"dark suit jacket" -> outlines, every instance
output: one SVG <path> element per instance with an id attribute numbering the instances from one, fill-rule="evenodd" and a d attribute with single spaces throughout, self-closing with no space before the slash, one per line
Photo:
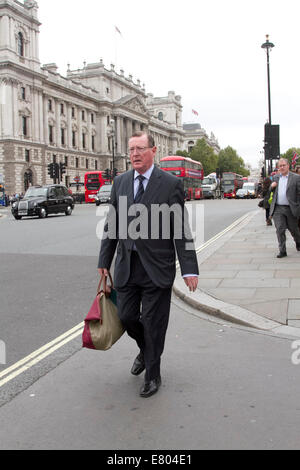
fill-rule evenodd
<path id="1" fill-rule="evenodd" d="M 300 176 L 294 173 L 290 172 L 289 173 L 287 187 L 286 195 L 289 203 L 292 214 L 296 217 L 300 217 Z M 273 195 L 273 198 L 270 210 L 271 217 L 274 213 L 277 201 L 278 189 L 278 185 Z M 274 181 L 278 183 L 280 176 L 274 176 Z"/>
<path id="2" fill-rule="evenodd" d="M 182 239 L 175 239 L 174 234 L 175 225 L 179 217 L 171 217 L 169 226 L 170 234 L 169 239 L 164 239 L 162 219 L 156 227 L 156 236 L 151 238 L 151 227 L 153 230 L 153 224 L 151 220 L 151 213 L 153 214 L 153 204 L 160 205 L 165 204 L 169 207 L 176 203 L 184 212 L 184 198 L 182 182 L 176 177 L 166 172 L 154 167 L 152 174 L 141 202 L 145 207 L 141 213 L 148 222 L 148 235 L 148 239 L 141 239 L 133 240 L 130 236 L 126 238 L 122 232 L 125 228 L 117 227 L 117 237 L 113 239 L 106 238 L 102 241 L 99 258 L 98 267 L 110 269 L 116 248 L 117 254 L 115 265 L 115 278 L 114 283 L 116 288 L 125 286 L 129 279 L 131 254 L 134 243 L 146 272 L 154 284 L 162 288 L 172 287 L 176 272 L 175 264 L 177 252 L 182 274 L 198 274 L 198 265 L 195 250 L 186 250 L 186 242 L 191 241 L 191 236 L 186 239 L 183 233 Z M 121 211 L 124 219 L 124 211 L 120 197 L 127 197 L 129 208 L 134 202 L 133 186 L 134 171 L 132 170 L 115 178 L 111 198 L 111 203 L 119 216 Z M 136 218 L 130 215 L 126 220 L 126 229 Z M 180 222 L 182 232 L 185 231 L 182 218 Z"/>

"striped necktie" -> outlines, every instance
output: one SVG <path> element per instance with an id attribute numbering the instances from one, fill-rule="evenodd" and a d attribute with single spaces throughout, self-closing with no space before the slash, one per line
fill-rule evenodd
<path id="1" fill-rule="evenodd" d="M 145 191 L 144 190 L 143 182 L 146 178 L 144 176 L 140 175 L 136 178 L 139 180 L 139 185 L 137 193 L 134 200 L 134 203 L 137 204 L 140 202 L 143 196 Z"/>

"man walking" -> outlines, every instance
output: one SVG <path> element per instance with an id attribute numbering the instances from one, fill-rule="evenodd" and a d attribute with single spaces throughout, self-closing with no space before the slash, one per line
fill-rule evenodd
<path id="1" fill-rule="evenodd" d="M 300 234 L 298 224 L 298 219 L 300 215 L 300 176 L 289 171 L 289 162 L 285 159 L 280 159 L 278 164 L 279 174 L 274 176 L 274 181 L 271 186 L 274 192 L 274 194 L 270 210 L 270 215 L 273 217 L 276 229 L 279 246 L 279 253 L 276 258 L 282 258 L 287 256 L 286 247 L 286 230 L 289 230 L 296 244 L 296 249 L 300 252 Z"/>
<path id="2" fill-rule="evenodd" d="M 117 177 L 114 181 L 111 198 L 111 203 L 116 213 L 116 219 L 119 220 L 120 212 L 124 219 L 123 198 L 127 198 L 129 210 L 126 220 L 128 237 L 124 237 L 124 227 L 118 227 L 116 238 L 107 238 L 102 241 L 99 258 L 98 268 L 100 275 L 107 275 L 117 248 L 114 277 L 114 284 L 117 291 L 119 316 L 129 336 L 135 340 L 140 350 L 131 370 L 132 375 L 139 375 L 145 370 L 145 381 L 140 393 L 141 397 L 146 398 L 156 393 L 161 385 L 160 365 L 169 318 L 171 293 L 176 271 L 175 260 L 177 254 L 186 285 L 192 291 L 196 290 L 198 283 L 198 265 L 195 250 L 190 248 L 192 238 L 186 235 L 183 217 L 184 211 L 184 192 L 180 179 L 161 170 L 154 166 L 154 161 L 157 150 L 152 136 L 139 131 L 129 141 L 129 151 L 133 170 Z M 154 221 L 154 207 L 163 206 L 170 208 L 176 206 L 181 212 L 170 217 L 167 228 L 161 217 Z M 136 219 L 135 208 L 140 215 L 139 222 L 135 224 L 141 235 L 138 238 L 130 233 L 130 228 Z M 175 226 L 180 218 L 181 237 L 175 237 Z M 165 237 L 166 229 L 169 236 Z"/>

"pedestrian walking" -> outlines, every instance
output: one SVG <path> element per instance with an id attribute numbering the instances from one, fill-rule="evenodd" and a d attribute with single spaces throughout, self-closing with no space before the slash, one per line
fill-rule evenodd
<path id="1" fill-rule="evenodd" d="M 272 180 L 268 177 L 264 179 L 262 187 L 263 207 L 265 209 L 266 221 L 267 226 L 273 226 L 272 221 L 270 217 L 270 206 L 269 201 L 271 192 L 271 188 Z"/>
<path id="2" fill-rule="evenodd" d="M 300 176 L 290 171 L 289 167 L 289 163 L 287 159 L 280 159 L 278 166 L 280 174 L 273 177 L 274 181 L 271 186 L 274 192 L 273 198 L 270 210 L 270 214 L 273 218 L 275 224 L 279 246 L 279 253 L 276 258 L 282 258 L 287 256 L 286 247 L 286 230 L 289 230 L 296 244 L 296 249 L 300 252 L 300 233 L 298 223 L 298 219 L 300 215 Z"/>
<path id="3" fill-rule="evenodd" d="M 140 221 L 140 235 L 146 230 L 147 236 L 134 237 L 130 232 L 130 226 L 135 219 L 131 215 L 126 217 L 127 238 L 120 234 L 120 225 L 116 237 L 107 238 L 102 241 L 99 258 L 98 269 L 100 275 L 107 275 L 117 248 L 114 276 L 114 286 L 117 291 L 118 314 L 129 336 L 135 340 L 140 351 L 132 366 L 131 373 L 137 377 L 145 370 L 144 384 L 140 391 L 140 397 L 147 398 L 159 391 L 161 383 L 160 367 L 169 317 L 172 286 L 176 275 L 175 259 L 177 254 L 185 282 L 190 291 L 195 291 L 198 284 L 198 265 L 195 250 L 188 247 L 187 242 L 191 242 L 191 237 L 185 235 L 184 222 L 180 220 L 182 238 L 174 238 L 174 215 L 169 222 L 169 237 L 165 236 L 161 216 L 153 228 L 154 207 L 158 205 L 172 206 L 176 205 L 184 212 L 184 193 L 181 181 L 176 177 L 155 167 L 154 162 L 157 149 L 152 136 L 139 131 L 129 139 L 129 152 L 133 170 L 119 176 L 114 181 L 111 197 L 111 203 L 116 213 L 116 221 L 123 214 L 122 201 L 127 198 L 130 214 L 136 209 L 141 212 Z"/>

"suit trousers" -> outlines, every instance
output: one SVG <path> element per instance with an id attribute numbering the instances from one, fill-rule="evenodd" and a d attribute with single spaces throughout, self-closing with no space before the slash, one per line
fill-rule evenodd
<path id="1" fill-rule="evenodd" d="M 298 219 L 293 215 L 289 206 L 276 205 L 273 217 L 276 229 L 280 252 L 282 253 L 286 252 L 286 230 L 289 230 L 296 244 L 300 246 L 300 233 L 298 225 Z"/>
<path id="2" fill-rule="evenodd" d="M 117 289 L 118 315 L 129 336 L 135 340 L 144 357 L 146 370 L 145 377 L 146 382 L 155 379 L 160 376 L 160 370 L 161 356 L 164 350 L 165 338 L 169 320 L 172 286 L 169 288 L 159 288 L 152 282 L 142 264 L 137 252 L 132 250 L 130 277 L 126 286 Z"/>

